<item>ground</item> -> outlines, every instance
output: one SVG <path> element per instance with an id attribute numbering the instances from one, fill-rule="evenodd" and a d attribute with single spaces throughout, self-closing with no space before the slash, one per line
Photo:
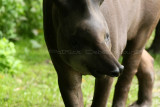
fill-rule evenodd
<path id="1" fill-rule="evenodd" d="M 64 107 L 62 99 L 59 91 L 56 72 L 52 64 L 42 36 L 35 40 L 40 44 L 42 44 L 42 46 L 37 48 L 32 47 L 31 43 L 32 43 L 30 39 L 23 39 L 16 43 L 16 48 L 17 52 L 16 57 L 22 60 L 22 67 L 21 71 L 13 76 L 8 74 L 0 73 L 0 107 Z M 153 93 L 153 107 L 158 107 L 160 104 L 160 55 L 153 55 L 155 59 L 155 68 L 156 78 Z M 84 99 L 84 103 L 85 107 L 89 107 L 92 101 L 93 92 L 94 86 L 94 77 L 90 76 L 84 76 L 82 86 Z M 128 105 L 135 101 L 137 99 L 138 83 L 136 77 L 135 77 L 132 84 L 128 99 L 127 104 Z M 110 107 L 112 102 L 113 97 L 113 93 L 116 80 L 116 78 L 115 77 L 115 81 L 112 87 L 112 89 L 110 97 L 108 103 L 108 107 Z"/>

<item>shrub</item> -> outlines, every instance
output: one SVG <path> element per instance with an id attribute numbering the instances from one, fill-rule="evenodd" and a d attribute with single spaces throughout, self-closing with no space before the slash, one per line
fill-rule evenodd
<path id="1" fill-rule="evenodd" d="M 38 1 L 40 0 L 0 0 L 0 37 L 2 37 L 2 35 L 5 35 L 5 38 L 12 39 L 16 39 L 20 37 L 33 37 L 37 35 L 41 32 L 42 32 L 42 13 L 41 2 L 42 0 Z"/>
<path id="2" fill-rule="evenodd" d="M 20 23 L 18 23 L 18 33 L 21 35 L 32 38 L 41 34 L 42 34 L 42 25 L 43 23 L 42 18 L 43 20 L 42 15 L 42 0 L 24 0 L 24 5 L 25 3 L 24 9 L 24 13 L 22 17 L 21 18 Z"/>
<path id="3" fill-rule="evenodd" d="M 0 37 L 2 37 L 2 35 L 6 35 L 7 38 L 15 38 L 17 35 L 16 28 L 17 24 L 20 19 L 19 15 L 20 17 L 24 12 L 23 10 L 24 4 L 23 0 L 0 0 Z"/>
<path id="4" fill-rule="evenodd" d="M 20 61 L 15 58 L 15 54 L 16 52 L 15 47 L 13 43 L 8 41 L 7 39 L 3 38 L 1 39 L 0 40 L 0 72 L 9 73 L 13 74 L 18 72 L 19 69 L 20 71 L 21 65 Z"/>

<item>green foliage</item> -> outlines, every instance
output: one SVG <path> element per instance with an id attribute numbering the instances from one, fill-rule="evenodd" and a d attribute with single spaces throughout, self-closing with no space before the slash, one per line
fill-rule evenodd
<path id="1" fill-rule="evenodd" d="M 24 3 L 25 5 L 23 9 L 24 9 L 24 13 L 22 17 L 21 18 L 21 23 L 18 24 L 18 33 L 21 35 L 28 37 L 32 37 L 40 35 L 42 32 L 42 22 L 43 24 L 42 17 L 42 4 L 41 0 L 24 0 Z"/>
<path id="2" fill-rule="evenodd" d="M 19 20 L 20 22 L 20 17 L 18 16 L 20 16 L 24 13 L 23 9 L 24 5 L 24 2 L 21 0 L 0 0 L 0 22 L 1 20 L 0 27 L 0 37 L 3 37 L 1 36 L 6 35 L 7 38 L 15 38 L 17 36 L 16 29 L 16 27 Z"/>
<path id="3" fill-rule="evenodd" d="M 0 40 L 0 72 L 11 73 L 11 74 L 18 73 L 16 72 L 20 69 L 21 65 L 19 60 L 18 60 L 14 57 L 16 53 L 15 47 L 13 43 L 8 41 L 8 40 L 4 38 Z"/>
<path id="4" fill-rule="evenodd" d="M 22 37 L 32 37 L 36 36 L 41 32 L 42 34 L 42 16 L 41 1 L 37 0 L 0 0 L 0 19 L 1 23 L 0 24 L 0 37 L 4 36 L 4 34 L 6 38 L 12 39 L 16 39 Z"/>

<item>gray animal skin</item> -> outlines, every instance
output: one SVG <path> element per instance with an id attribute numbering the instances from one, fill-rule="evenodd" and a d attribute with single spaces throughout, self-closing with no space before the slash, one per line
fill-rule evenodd
<path id="1" fill-rule="evenodd" d="M 92 0 L 43 0 L 44 29 L 44 33 L 47 46 L 54 66 L 57 72 L 60 91 L 65 105 L 67 107 L 83 107 L 83 96 L 81 91 L 82 75 L 92 75 L 96 78 L 95 83 L 95 90 L 92 104 L 91 107 L 106 107 L 108 98 L 113 80 L 113 77 L 119 77 L 115 89 L 114 97 L 112 107 L 125 107 L 128 94 L 133 76 L 136 75 L 139 81 L 139 87 L 138 98 L 136 102 L 131 105 L 133 107 L 150 107 L 152 102 L 152 89 L 154 81 L 153 59 L 145 49 L 144 50 L 145 45 L 157 23 L 160 18 L 160 0 Z M 122 65 L 118 62 L 119 56 L 123 56 L 123 60 Z"/>

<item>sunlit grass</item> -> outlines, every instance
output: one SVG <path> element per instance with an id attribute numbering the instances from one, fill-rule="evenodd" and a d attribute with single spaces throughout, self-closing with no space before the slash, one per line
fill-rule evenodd
<path id="1" fill-rule="evenodd" d="M 62 107 L 64 106 L 59 90 L 57 80 L 57 75 L 55 70 L 52 64 L 47 50 L 44 42 L 43 38 L 41 38 L 37 40 L 40 44 L 42 44 L 41 48 L 32 48 L 31 44 L 29 39 L 19 41 L 16 45 L 17 53 L 17 58 L 21 59 L 23 67 L 23 68 L 19 73 L 12 76 L 8 74 L 0 73 L 0 107 Z M 91 76 L 84 76 L 82 86 L 84 99 L 84 103 L 85 107 L 89 107 L 92 101 L 94 85 L 94 81 L 95 79 Z M 160 104 L 160 81 L 160 55 L 152 55 L 155 57 L 155 61 L 156 81 L 154 90 L 153 95 L 153 107 L 158 107 Z M 132 84 L 128 98 L 127 105 L 128 105 L 134 102 L 137 98 L 138 87 L 138 83 L 136 77 L 135 77 L 132 83 Z M 112 103 L 116 78 L 115 81 L 113 85 L 108 103 L 108 107 L 110 107 Z"/>

